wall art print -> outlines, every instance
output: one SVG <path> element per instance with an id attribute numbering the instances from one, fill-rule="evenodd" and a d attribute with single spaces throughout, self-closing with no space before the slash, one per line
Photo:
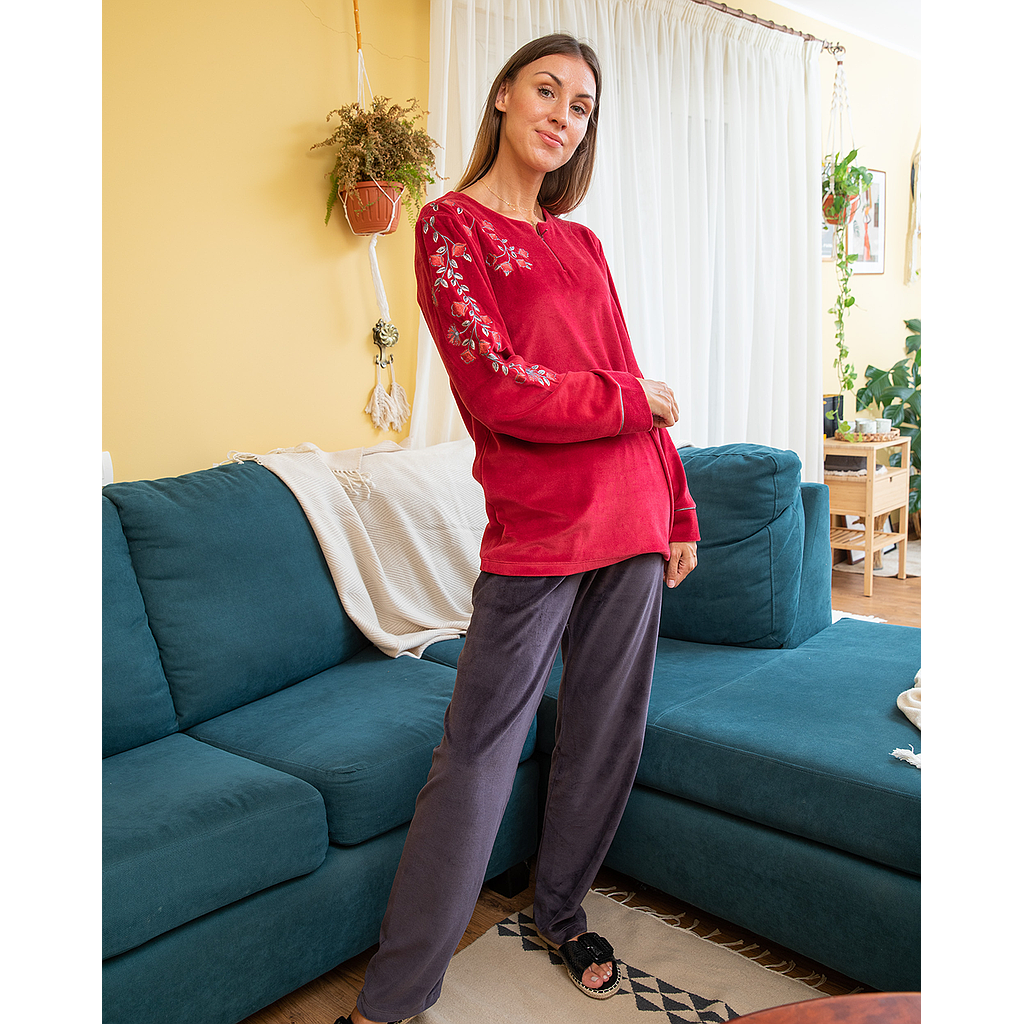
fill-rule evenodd
<path id="1" fill-rule="evenodd" d="M 853 266 L 853 274 L 884 274 L 885 251 L 886 172 L 870 169 L 873 181 L 861 195 L 854 215 L 848 227 L 848 251 L 859 256 Z"/>

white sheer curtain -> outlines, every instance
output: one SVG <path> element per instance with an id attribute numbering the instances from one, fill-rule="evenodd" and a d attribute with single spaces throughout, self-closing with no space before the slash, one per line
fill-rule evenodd
<path id="1" fill-rule="evenodd" d="M 438 165 L 446 180 L 433 187 L 432 197 L 454 188 L 468 159 L 489 85 L 507 58 L 522 44 L 547 32 L 566 31 L 593 45 L 602 63 L 604 86 L 595 177 L 586 201 L 570 216 L 594 228 L 605 246 L 641 369 L 647 377 L 666 380 L 676 391 L 682 414 L 673 439 L 703 446 L 744 440 L 795 450 L 803 460 L 805 480 L 822 480 L 822 405 L 819 192 L 821 143 L 818 44 L 757 25 L 684 0 L 432 0 L 428 132 L 444 146 Z M 466 436 L 439 359 L 422 321 L 410 443 L 420 446 Z"/>

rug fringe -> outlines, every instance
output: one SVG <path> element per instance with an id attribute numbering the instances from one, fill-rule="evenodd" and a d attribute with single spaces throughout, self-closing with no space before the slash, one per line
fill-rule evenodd
<path id="1" fill-rule="evenodd" d="M 910 745 L 909 749 L 894 749 L 891 753 L 892 756 L 909 763 L 920 769 L 922 766 L 922 753 L 915 751 L 913 745 Z"/>
<path id="2" fill-rule="evenodd" d="M 686 926 L 678 915 L 662 914 L 647 906 L 630 904 L 629 900 L 637 898 L 635 892 L 621 892 L 611 888 L 596 888 L 592 890 L 632 909 L 644 913 L 680 930 L 696 934 L 695 927 L 699 924 L 699 920 L 695 919 L 693 925 Z"/>
<path id="3" fill-rule="evenodd" d="M 827 975 L 816 972 L 801 976 L 789 973 L 798 969 L 795 960 L 778 960 L 776 954 L 742 938 L 729 941 L 718 941 L 715 936 L 725 936 L 717 926 L 703 936 L 696 930 L 701 921 L 694 917 L 692 925 L 686 926 L 678 915 L 660 914 L 650 907 L 630 904 L 629 901 L 636 898 L 636 892 L 619 890 L 614 887 L 593 888 L 592 891 L 631 909 L 648 915 L 671 927 L 684 931 L 736 953 L 766 969 L 804 984 L 810 988 L 821 991 L 828 980 Z M 765 957 L 777 959 L 775 963 L 762 962 Z M 752 950 L 762 950 L 755 956 L 749 955 Z M 852 990 L 851 994 L 865 990 L 859 987 Z"/>

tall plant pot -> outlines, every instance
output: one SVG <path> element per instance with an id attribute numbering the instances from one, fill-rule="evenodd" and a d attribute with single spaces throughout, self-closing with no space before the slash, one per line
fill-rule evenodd
<path id="1" fill-rule="evenodd" d="M 394 232 L 398 225 L 401 213 L 401 197 L 405 189 L 402 183 L 366 181 L 357 183 L 353 191 L 338 193 L 344 204 L 347 221 L 352 231 L 358 235 L 387 234 Z"/>
<path id="2" fill-rule="evenodd" d="M 843 420 L 843 394 L 824 394 L 823 399 L 824 433 L 825 437 L 834 437 L 838 424 Z"/>

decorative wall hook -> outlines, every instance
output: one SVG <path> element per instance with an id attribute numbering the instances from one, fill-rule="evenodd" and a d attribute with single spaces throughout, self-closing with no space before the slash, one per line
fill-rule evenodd
<path id="1" fill-rule="evenodd" d="M 376 364 L 382 368 L 391 364 L 394 360 L 393 354 L 385 357 L 385 350 L 396 345 L 399 339 L 399 331 L 394 324 L 381 318 L 374 326 L 373 331 L 374 343 L 379 347 L 379 354 L 375 359 Z"/>
<path id="2" fill-rule="evenodd" d="M 377 382 L 372 392 L 365 412 L 370 415 L 373 423 L 379 429 L 400 430 L 410 414 L 410 405 L 403 387 L 395 378 L 394 363 L 394 356 L 386 351 L 396 345 L 399 339 L 399 333 L 396 325 L 381 317 L 373 327 L 373 340 L 379 351 L 375 359 Z M 391 380 L 390 391 L 384 387 L 381 371 L 389 368 Z"/>

